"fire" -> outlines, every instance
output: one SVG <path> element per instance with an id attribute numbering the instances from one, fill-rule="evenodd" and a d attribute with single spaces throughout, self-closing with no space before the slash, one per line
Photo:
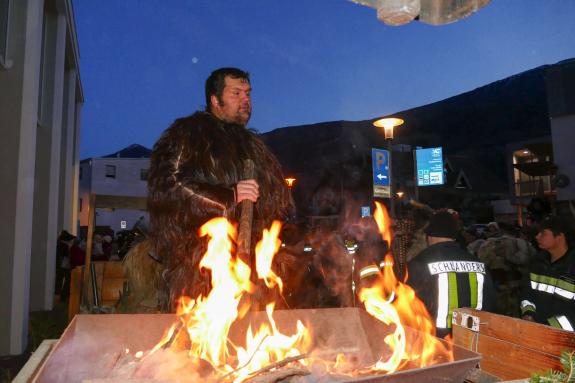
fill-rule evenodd
<path id="1" fill-rule="evenodd" d="M 177 314 L 181 323 L 171 327 L 163 338 L 150 352 L 150 355 L 165 347 L 178 336 L 178 332 L 183 328 L 187 333 L 190 345 L 189 356 L 206 361 L 221 374 L 234 374 L 234 382 L 240 382 L 246 379 L 250 374 L 268 364 L 293 356 L 301 354 L 300 348 L 309 346 L 309 332 L 299 320 L 296 334 L 290 336 L 282 334 L 278 329 L 273 318 L 274 303 L 269 304 L 266 308 L 268 322 L 262 324 L 256 332 L 248 329 L 245 342 L 246 348 L 233 345 L 228 338 L 230 328 L 239 316 L 240 301 L 246 293 L 253 292 L 254 287 L 250 280 L 251 269 L 238 257 L 233 257 L 231 253 L 237 234 L 235 228 L 225 218 L 214 218 L 200 228 L 200 237 L 209 236 L 208 249 L 199 266 L 210 270 L 212 288 L 207 297 L 200 296 L 195 299 L 181 297 Z M 264 280 L 268 287 L 278 286 L 281 290 L 283 284 L 281 280 L 271 269 L 273 257 L 281 245 L 278 238 L 281 227 L 280 222 L 273 222 L 271 228 L 265 231 L 262 239 L 256 246 L 256 269 L 259 278 Z M 235 355 L 231 357 L 230 348 L 234 349 Z M 236 363 L 230 363 L 234 358 Z"/>
<path id="2" fill-rule="evenodd" d="M 281 241 L 278 239 L 281 228 L 281 223 L 277 221 L 274 221 L 270 229 L 264 229 L 262 239 L 256 246 L 255 250 L 256 254 L 256 270 L 259 278 L 264 280 L 267 287 L 271 288 L 277 285 L 280 291 L 283 291 L 283 282 L 271 269 L 273 258 L 281 246 Z"/>
<path id="3" fill-rule="evenodd" d="M 388 372 L 393 372 L 409 363 L 414 363 L 419 368 L 443 361 L 453 361 L 453 354 L 449 343 L 443 343 L 435 337 L 435 328 L 428 312 L 422 301 L 417 298 L 413 289 L 405 283 L 398 281 L 393 270 L 393 258 L 390 252 L 385 257 L 383 269 L 375 285 L 360 290 L 359 297 L 369 313 L 385 323 L 395 325 L 395 333 L 385 336 L 384 341 L 392 351 L 392 355 L 386 360 L 381 359 L 374 365 L 372 369 Z M 376 202 L 376 210 L 374 214 L 379 231 L 383 239 L 391 243 L 391 222 L 385 208 L 380 204 Z M 405 325 L 419 331 L 410 333 L 410 339 L 406 339 Z"/>
<path id="4" fill-rule="evenodd" d="M 368 313 L 389 326 L 394 330 L 382 340 L 389 351 L 369 368 L 354 365 L 353 357 L 345 353 L 334 354 L 324 350 L 311 350 L 312 343 L 311 330 L 298 320 L 294 334 L 288 335 L 281 332 L 274 319 L 274 303 L 269 303 L 266 307 L 265 317 L 261 312 L 261 324 L 257 327 L 248 326 L 244 340 L 232 340 L 227 338 L 234 323 L 243 316 L 244 305 L 250 302 L 245 296 L 254 292 L 256 288 L 252 282 L 250 267 L 232 253 L 237 234 L 235 228 L 225 218 L 215 218 L 200 228 L 200 235 L 209 237 L 208 249 L 199 266 L 210 271 L 212 288 L 207 296 L 181 297 L 177 314 L 179 321 L 168 330 L 163 338 L 147 355 L 172 347 L 184 347 L 201 377 L 207 361 L 211 367 L 210 374 L 219 381 L 243 382 L 271 365 L 293 359 L 300 366 L 320 363 L 327 373 L 335 373 L 353 376 L 368 373 L 391 373 L 407 365 L 420 367 L 453 359 L 451 349 L 435 337 L 433 323 L 423 304 L 415 295 L 413 289 L 398 280 L 393 271 L 393 259 L 390 253 L 386 255 L 385 264 L 376 284 L 359 292 L 359 297 Z M 273 258 L 281 245 L 279 238 L 281 224 L 274 221 L 270 228 L 263 231 L 262 240 L 256 244 L 255 272 L 268 288 L 278 287 L 279 292 L 283 291 L 283 282 L 272 270 Z M 391 222 L 384 208 L 377 203 L 375 217 L 381 237 L 391 243 Z M 416 329 L 421 332 L 406 331 L 406 326 Z"/>

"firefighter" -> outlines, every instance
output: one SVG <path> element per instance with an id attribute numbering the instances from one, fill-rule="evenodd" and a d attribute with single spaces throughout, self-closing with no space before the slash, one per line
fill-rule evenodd
<path id="1" fill-rule="evenodd" d="M 451 321 L 453 309 L 461 307 L 469 307 L 481 310 L 491 311 L 495 304 L 495 293 L 493 283 L 490 276 L 486 270 L 485 264 L 462 248 L 456 241 L 458 234 L 458 224 L 452 215 L 446 211 L 439 211 L 432 216 L 425 231 L 428 247 L 408 263 L 408 278 L 407 282 L 415 291 L 418 297 L 422 300 L 436 325 L 436 335 L 441 338 L 451 333 Z"/>
<path id="2" fill-rule="evenodd" d="M 529 277 L 525 282 L 521 304 L 522 319 L 534 321 L 570 331 L 574 331 L 575 325 L 575 253 L 572 240 L 573 233 L 566 222 L 557 216 L 549 216 L 541 221 L 536 239 L 541 251 L 537 253 L 529 269 Z"/>

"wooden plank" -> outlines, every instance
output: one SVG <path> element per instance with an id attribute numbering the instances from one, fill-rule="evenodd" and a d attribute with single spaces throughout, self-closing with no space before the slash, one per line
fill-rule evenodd
<path id="1" fill-rule="evenodd" d="M 570 332 L 544 325 L 491 313 L 467 308 L 454 310 L 453 338 L 455 344 L 482 354 L 481 369 L 504 380 L 528 378 L 534 373 L 552 369 L 561 369 L 559 357 L 562 351 L 575 349 L 575 334 Z M 466 314 L 479 318 L 479 332 L 470 330 L 471 324 L 466 323 L 463 317 Z"/>
<path id="2" fill-rule="evenodd" d="M 92 307 L 94 303 L 92 297 L 90 293 L 91 289 L 91 285 L 90 266 L 92 261 L 93 237 L 94 233 L 95 215 L 95 206 L 96 194 L 90 194 L 90 199 L 88 207 L 88 227 L 87 236 L 86 253 L 85 264 L 83 276 L 82 289 L 82 300 L 88 307 Z"/>
<path id="3" fill-rule="evenodd" d="M 68 321 L 71 321 L 74 316 L 79 313 L 80 309 L 81 297 L 82 281 L 82 277 L 83 267 L 78 266 L 71 270 L 70 290 L 70 294 L 68 306 Z"/>
<path id="4" fill-rule="evenodd" d="M 529 378 L 533 373 L 544 371 L 550 369 L 560 369 L 560 362 L 558 356 L 542 352 L 526 347 L 479 333 L 457 325 L 453 325 L 453 339 L 455 344 L 481 354 L 482 358 L 480 365 L 481 370 L 505 380 Z"/>
<path id="5" fill-rule="evenodd" d="M 120 297 L 120 293 L 122 292 L 124 284 L 126 280 L 125 278 L 111 278 L 109 279 L 105 279 L 102 286 L 101 295 L 101 301 L 102 301 L 101 305 L 104 306 L 104 302 L 108 302 L 113 301 L 112 307 L 118 301 Z"/>
<path id="6" fill-rule="evenodd" d="M 147 197 L 116 196 L 114 195 L 97 195 L 93 193 L 90 196 L 90 200 L 88 208 L 88 227 L 86 253 L 85 270 L 82 281 L 82 301 L 90 308 L 94 305 L 93 298 L 91 294 L 92 289 L 91 286 L 90 266 L 92 262 L 92 256 L 94 229 L 96 224 L 95 219 L 95 208 L 111 208 L 122 209 L 147 210 Z"/>
<path id="7" fill-rule="evenodd" d="M 30 357 L 26 363 L 18 373 L 12 382 L 15 383 L 25 383 L 33 381 L 40 367 L 47 358 L 54 345 L 56 344 L 57 340 L 53 339 L 45 339 Z"/>
<path id="8" fill-rule="evenodd" d="M 536 323 L 483 311 L 465 308 L 455 310 L 458 312 L 472 315 L 480 318 L 480 333 L 486 335 L 529 348 L 555 355 L 560 355 L 562 351 L 570 349 L 575 349 L 575 333 Z"/>
<path id="9" fill-rule="evenodd" d="M 147 197 L 118 196 L 112 195 L 96 195 L 95 204 L 94 206 L 97 208 L 109 208 L 122 209 L 143 210 L 147 210 Z"/>
<path id="10" fill-rule="evenodd" d="M 106 263 L 105 261 L 104 272 L 104 278 L 108 279 L 109 278 L 124 278 L 124 274 L 123 265 L 121 261 L 107 261 Z"/>

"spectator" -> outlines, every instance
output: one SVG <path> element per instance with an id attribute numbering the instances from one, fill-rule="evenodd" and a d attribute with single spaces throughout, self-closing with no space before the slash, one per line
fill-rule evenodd
<path id="1" fill-rule="evenodd" d="M 76 237 L 65 230 L 63 230 L 58 237 L 57 250 L 57 261 L 56 284 L 55 292 L 60 298 L 60 302 L 66 302 L 68 298 L 70 286 L 70 249 L 74 240 Z"/>
<path id="2" fill-rule="evenodd" d="M 541 222 L 536 239 L 541 250 L 536 255 L 529 269 L 529 277 L 525 281 L 521 306 L 523 319 L 530 320 L 549 325 L 569 331 L 574 331 L 575 323 L 575 252 L 573 248 L 573 231 L 566 221 L 556 216 L 549 216 Z"/>
<path id="3" fill-rule="evenodd" d="M 495 300 L 493 283 L 487 271 L 484 263 L 480 262 L 461 247 L 455 240 L 458 235 L 459 228 L 455 219 L 450 213 L 444 211 L 433 214 L 425 231 L 429 247 L 408 263 L 408 271 L 409 275 L 408 284 L 413 287 L 417 295 L 423 302 L 434 319 L 436 326 L 437 336 L 444 337 L 451 333 L 451 319 L 453 309 L 461 307 L 470 307 L 478 309 L 493 310 Z"/>
<path id="4" fill-rule="evenodd" d="M 70 268 L 73 269 L 78 266 L 83 266 L 85 263 L 85 258 L 86 254 L 85 251 L 86 245 L 84 240 L 75 239 L 71 248 L 70 249 Z"/>
<path id="5" fill-rule="evenodd" d="M 105 260 L 105 256 L 103 248 L 103 239 L 101 235 L 99 234 L 95 234 L 93 238 L 92 255 L 92 260 L 97 261 Z"/>
<path id="6" fill-rule="evenodd" d="M 504 315 L 515 317 L 519 317 L 520 313 L 519 300 L 521 293 L 522 280 L 527 276 L 528 267 L 535 253 L 535 249 L 526 241 L 516 236 L 517 234 L 513 226 L 505 223 L 501 223 L 497 225 L 502 235 L 495 237 L 488 238 L 479 249 L 477 253 L 479 260 L 485 263 L 493 278 L 496 289 L 497 312 Z"/>

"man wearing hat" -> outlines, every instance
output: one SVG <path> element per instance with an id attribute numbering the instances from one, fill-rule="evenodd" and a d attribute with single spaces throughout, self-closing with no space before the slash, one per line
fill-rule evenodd
<path id="1" fill-rule="evenodd" d="M 408 283 L 425 305 L 435 323 L 437 337 L 444 337 L 451 333 L 451 321 L 453 308 L 468 307 L 489 311 L 494 308 L 495 298 L 495 292 L 492 280 L 486 270 L 485 264 L 463 249 L 455 240 L 458 234 L 457 222 L 449 212 L 443 211 L 433 214 L 425 231 L 428 247 L 408 263 Z"/>
<path id="2" fill-rule="evenodd" d="M 572 240 L 572 230 L 564 220 L 556 216 L 549 216 L 541 221 L 536 239 L 541 250 L 536 256 L 530 267 L 529 278 L 524 287 L 521 307 L 523 319 L 530 320 L 549 325 L 569 331 L 574 331 L 575 325 L 575 252 Z"/>

